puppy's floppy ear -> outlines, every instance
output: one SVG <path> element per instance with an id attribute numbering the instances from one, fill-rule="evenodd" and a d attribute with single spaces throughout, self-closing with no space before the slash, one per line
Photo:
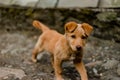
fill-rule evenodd
<path id="1" fill-rule="evenodd" d="M 82 27 L 84 30 L 87 36 L 89 36 L 93 29 L 94 28 L 90 25 L 86 23 L 82 23 Z"/>
<path id="2" fill-rule="evenodd" d="M 64 27 L 65 28 L 65 32 L 68 33 L 69 32 L 70 33 L 74 32 L 77 27 L 77 23 L 72 21 L 67 23 L 66 23 Z"/>

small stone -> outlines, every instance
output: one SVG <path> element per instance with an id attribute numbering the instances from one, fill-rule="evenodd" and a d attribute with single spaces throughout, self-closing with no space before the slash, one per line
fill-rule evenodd
<path id="1" fill-rule="evenodd" d="M 2 80 L 19 80 L 14 74 L 10 74 L 2 78 Z"/>
<path id="2" fill-rule="evenodd" d="M 108 50 L 109 48 L 110 47 L 105 47 L 105 50 Z"/>
<path id="3" fill-rule="evenodd" d="M 101 73 L 98 75 L 103 76 L 103 74 Z"/>
<path id="4" fill-rule="evenodd" d="M 93 62 L 97 61 L 94 59 L 96 58 L 92 59 Z"/>
<path id="5" fill-rule="evenodd" d="M 9 68 L 12 68 L 12 65 L 8 65 Z"/>
<path id="6" fill-rule="evenodd" d="M 96 68 L 93 68 L 93 71 L 95 75 L 98 75 L 98 72 Z"/>
<path id="7" fill-rule="evenodd" d="M 8 79 L 8 76 L 4 76 L 6 77 L 3 77 L 3 79 Z"/>

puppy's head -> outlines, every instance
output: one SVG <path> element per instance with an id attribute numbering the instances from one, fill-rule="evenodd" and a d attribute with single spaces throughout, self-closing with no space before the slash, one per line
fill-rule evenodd
<path id="1" fill-rule="evenodd" d="M 69 45 L 73 51 L 81 51 L 85 44 L 85 41 L 92 31 L 93 29 L 93 27 L 86 23 L 78 24 L 75 22 L 69 22 L 65 24 L 65 32 L 66 38 L 68 42 Z"/>

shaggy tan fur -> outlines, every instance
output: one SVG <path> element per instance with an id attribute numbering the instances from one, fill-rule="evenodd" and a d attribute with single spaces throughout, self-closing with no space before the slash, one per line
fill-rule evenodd
<path id="1" fill-rule="evenodd" d="M 88 80 L 88 79 L 85 67 L 82 61 L 83 53 L 83 47 L 84 47 L 86 42 L 85 42 L 87 38 L 90 34 L 93 29 L 92 26 L 91 26 L 88 24 L 87 23 L 79 24 L 75 22 L 70 22 L 66 23 L 64 29 L 65 27 L 65 34 L 63 35 L 54 30 L 49 29 L 47 26 L 36 20 L 34 21 L 33 22 L 33 26 L 39 29 L 43 32 L 39 38 L 37 43 L 36 44 L 32 54 L 32 60 L 33 62 L 37 62 L 37 59 L 36 58 L 38 53 L 43 51 L 45 50 L 49 52 L 50 54 L 51 52 L 52 60 L 52 64 L 55 71 L 56 80 L 63 80 L 61 73 L 62 73 L 62 67 L 61 69 L 62 62 L 68 60 L 72 59 L 75 66 L 80 75 L 82 80 Z"/>

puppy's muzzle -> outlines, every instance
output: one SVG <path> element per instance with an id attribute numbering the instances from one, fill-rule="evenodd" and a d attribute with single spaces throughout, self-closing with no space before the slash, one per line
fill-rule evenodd
<path id="1" fill-rule="evenodd" d="M 76 45 L 76 50 L 79 51 L 83 48 L 79 45 L 77 47 Z"/>

